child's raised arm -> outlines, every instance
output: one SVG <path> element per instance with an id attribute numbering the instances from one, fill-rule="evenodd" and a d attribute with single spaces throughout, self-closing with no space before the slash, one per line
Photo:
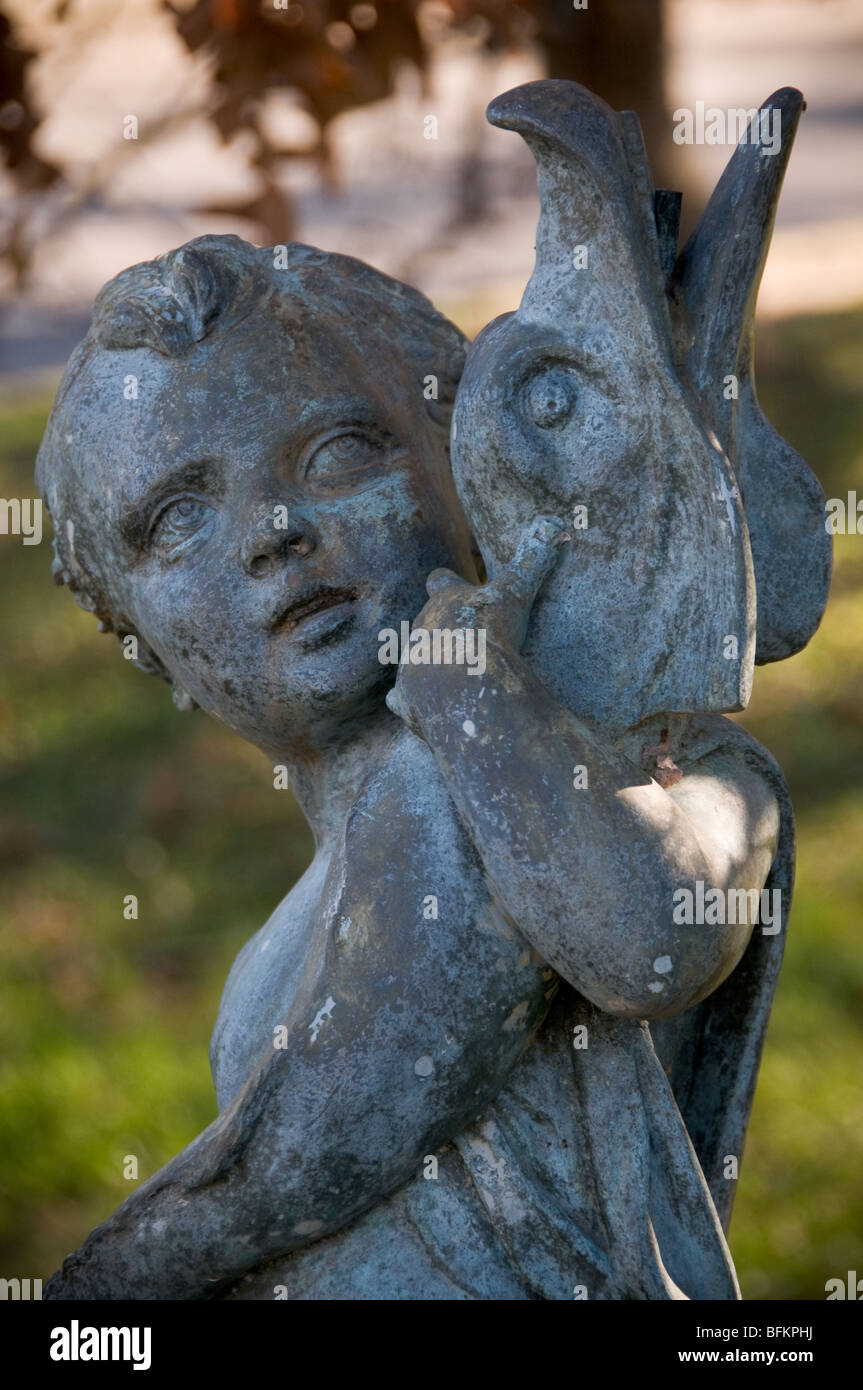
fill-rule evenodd
<path id="1" fill-rule="evenodd" d="M 674 921 L 680 890 L 754 890 L 762 889 L 775 853 L 779 820 L 776 798 L 757 772 L 744 767 L 706 769 L 669 791 L 558 703 L 531 673 L 519 655 L 531 606 L 566 537 L 558 520 L 541 516 L 527 527 L 510 568 L 480 589 L 443 570 L 429 579 L 430 598 L 414 628 L 485 628 L 487 667 L 481 679 L 457 665 L 403 665 L 388 703 L 429 745 L 503 907 L 541 956 L 580 992 L 606 1012 L 634 1019 L 659 1018 L 684 1011 L 712 991 L 737 964 L 751 936 L 752 925 L 685 925 Z"/>

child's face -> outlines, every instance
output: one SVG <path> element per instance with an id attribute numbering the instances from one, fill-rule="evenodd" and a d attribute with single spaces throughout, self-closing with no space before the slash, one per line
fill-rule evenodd
<path id="1" fill-rule="evenodd" d="M 180 362 L 145 350 L 97 354 L 72 427 L 86 430 L 75 506 L 108 584 L 115 610 L 130 620 L 173 675 L 202 707 L 267 751 L 295 743 L 378 702 L 396 672 L 378 662 L 378 630 L 413 619 L 424 604 L 427 573 L 442 564 L 472 576 L 469 538 L 442 455 L 444 438 L 425 412 L 420 374 L 413 388 L 398 344 L 364 354 L 310 322 L 287 331 L 261 310 L 225 334 L 216 333 Z M 87 398 L 98 401 L 100 432 L 95 439 Z"/>

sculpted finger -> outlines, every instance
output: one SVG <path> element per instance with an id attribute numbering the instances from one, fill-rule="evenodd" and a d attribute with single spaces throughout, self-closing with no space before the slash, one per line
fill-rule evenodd
<path id="1" fill-rule="evenodd" d="M 409 716 L 409 709 L 397 685 L 395 685 L 387 692 L 386 699 L 386 704 L 390 711 L 398 717 L 406 721 Z"/>
<path id="2" fill-rule="evenodd" d="M 408 702 L 405 698 L 398 683 L 387 692 L 386 703 L 391 712 L 397 716 L 411 732 L 421 737 L 421 728 Z"/>
<path id="3" fill-rule="evenodd" d="M 432 596 L 448 588 L 459 586 L 464 586 L 466 581 L 449 569 L 442 568 L 434 570 L 430 573 L 426 582 L 427 593 Z"/>
<path id="4" fill-rule="evenodd" d="M 496 587 L 504 589 L 526 605 L 531 604 L 559 559 L 561 545 L 571 539 L 564 523 L 559 517 L 551 515 L 539 515 L 524 529 L 512 561 L 497 576 Z"/>

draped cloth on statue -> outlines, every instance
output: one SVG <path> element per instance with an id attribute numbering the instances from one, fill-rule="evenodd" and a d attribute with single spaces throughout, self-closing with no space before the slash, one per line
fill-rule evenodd
<path id="1" fill-rule="evenodd" d="M 650 1026 L 604 1015 L 563 982 L 548 1015 L 499 1096 L 478 1122 L 437 1153 L 437 1176 L 421 1175 L 343 1230 L 298 1253 L 262 1265 L 234 1286 L 227 1298 L 334 1299 L 734 1299 L 740 1296 L 725 1236 L 735 1183 L 726 1174 L 726 1157 L 741 1154 L 766 1026 L 782 955 L 793 871 L 793 822 L 787 790 L 775 761 L 737 725 L 710 715 L 689 719 L 686 765 L 717 751 L 731 751 L 759 769 L 778 798 L 781 815 L 780 841 L 766 888 L 781 890 L 781 930 L 766 936 L 757 926 L 740 963 L 720 988 L 692 1011 Z"/>

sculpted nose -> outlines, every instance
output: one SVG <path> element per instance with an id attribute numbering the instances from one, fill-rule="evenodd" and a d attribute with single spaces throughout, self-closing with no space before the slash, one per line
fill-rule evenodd
<path id="1" fill-rule="evenodd" d="M 312 553 L 317 544 L 314 530 L 309 522 L 291 515 L 285 516 L 286 508 L 275 505 L 252 524 L 241 549 L 241 559 L 244 570 L 252 576 L 261 577 L 269 573 L 279 561 L 289 555 L 306 556 Z"/>

